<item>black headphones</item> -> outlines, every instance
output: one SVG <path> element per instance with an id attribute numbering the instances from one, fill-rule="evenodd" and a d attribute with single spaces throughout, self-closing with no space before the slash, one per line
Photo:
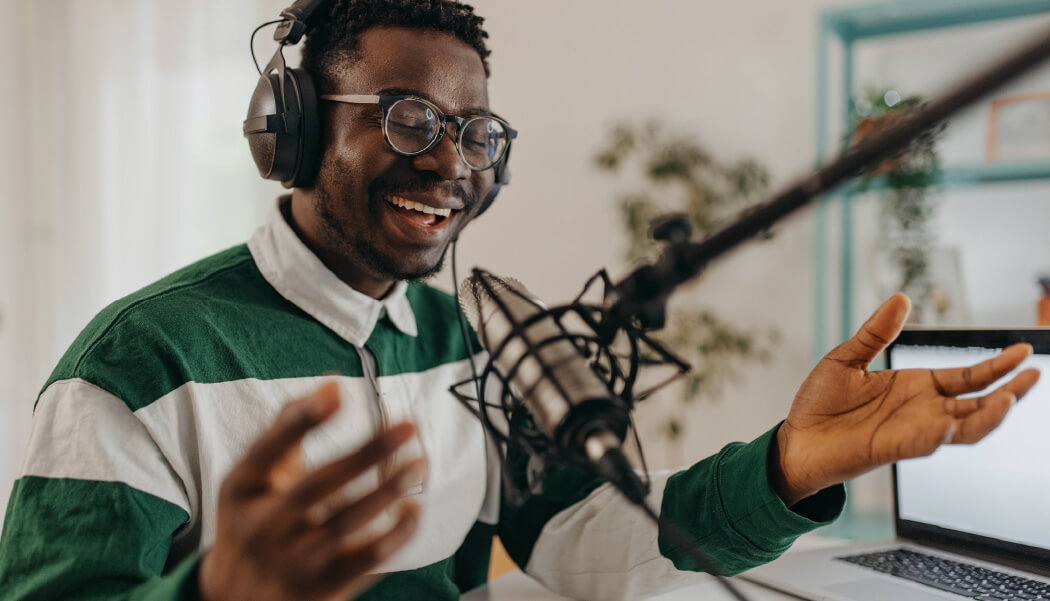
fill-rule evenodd
<path id="1" fill-rule="evenodd" d="M 282 12 L 273 38 L 280 46 L 261 73 L 250 102 L 243 128 L 254 161 L 262 177 L 281 182 L 284 187 L 306 187 L 312 184 L 319 166 L 321 151 L 321 127 L 317 93 L 312 77 L 303 69 L 287 67 L 283 54 L 284 46 L 298 44 L 307 30 L 306 21 L 313 12 L 328 0 L 298 0 Z M 509 143 L 503 158 L 492 167 L 495 177 L 494 185 L 482 203 L 479 215 L 492 205 L 501 187 L 511 182 L 508 164 L 510 148 Z"/>

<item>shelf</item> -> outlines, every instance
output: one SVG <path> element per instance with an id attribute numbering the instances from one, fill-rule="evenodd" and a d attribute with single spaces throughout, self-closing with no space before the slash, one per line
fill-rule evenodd
<path id="1" fill-rule="evenodd" d="M 985 184 L 1002 183 L 1040 179 L 1050 179 L 1050 160 L 1042 161 L 992 163 L 973 165 L 963 165 L 942 170 L 936 185 L 941 188 L 947 188 Z M 841 197 L 855 195 L 859 193 L 883 190 L 887 188 L 886 178 L 880 177 L 866 184 L 855 180 L 837 189 L 832 195 Z"/>
<path id="2" fill-rule="evenodd" d="M 1050 0 L 926 0 L 920 3 L 913 0 L 896 0 L 892 2 L 830 10 L 822 13 L 826 26 L 833 30 L 844 40 L 851 40 L 979 23 L 1002 19 L 1030 16 L 1050 11 Z"/>

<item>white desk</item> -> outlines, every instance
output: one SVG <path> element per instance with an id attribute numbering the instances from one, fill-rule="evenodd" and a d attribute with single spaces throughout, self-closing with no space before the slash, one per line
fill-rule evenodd
<path id="1" fill-rule="evenodd" d="M 498 578 L 483 586 L 469 592 L 461 597 L 461 601 L 573 601 L 572 599 L 552 593 L 520 571 L 514 571 Z M 648 601 L 694 601 L 698 600 L 725 601 L 732 601 L 732 598 L 721 585 L 708 575 L 699 573 L 696 576 L 696 583 L 659 596 L 650 597 Z M 733 582 L 751 601 L 798 601 L 797 597 L 780 593 L 734 577 Z M 808 535 L 799 539 L 790 552 L 845 544 L 845 541 Z"/>
<path id="2" fill-rule="evenodd" d="M 498 578 L 483 586 L 469 592 L 461 597 L 462 601 L 574 601 L 570 598 L 552 593 L 520 571 L 514 571 Z M 697 573 L 697 583 L 656 597 L 650 597 L 648 601 L 695 601 L 699 600 L 726 601 L 734 600 L 723 587 L 707 575 Z M 734 577 L 733 582 L 751 601 L 798 601 L 797 597 L 791 597 Z"/>

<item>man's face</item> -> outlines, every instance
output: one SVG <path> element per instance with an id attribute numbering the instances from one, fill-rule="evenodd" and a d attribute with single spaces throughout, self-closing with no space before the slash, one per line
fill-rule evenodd
<path id="1" fill-rule="evenodd" d="M 440 269 L 448 245 L 476 212 L 494 182 L 493 170 L 472 171 L 459 155 L 454 144 L 454 122 L 436 147 L 421 156 L 407 157 L 398 154 L 384 141 L 381 106 L 322 102 L 326 125 L 323 155 L 314 192 L 314 207 L 328 258 L 375 280 L 416 279 L 428 276 Z M 339 89 L 324 92 L 338 94 L 415 95 L 430 101 L 447 114 L 466 116 L 488 111 L 487 82 L 481 59 L 473 48 L 449 34 L 402 28 L 373 28 L 360 35 L 360 57 L 343 76 Z M 452 209 L 448 218 L 402 207 L 406 200 L 437 209 Z"/>

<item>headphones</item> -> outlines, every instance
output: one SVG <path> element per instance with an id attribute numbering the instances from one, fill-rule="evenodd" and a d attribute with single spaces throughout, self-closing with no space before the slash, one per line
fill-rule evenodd
<path id="1" fill-rule="evenodd" d="M 329 0 L 299 0 L 282 11 L 274 34 L 274 39 L 280 46 L 264 69 L 252 95 L 243 128 L 253 159 L 263 178 L 282 182 L 283 187 L 307 187 L 313 183 L 321 158 L 321 125 L 318 94 L 312 78 L 306 70 L 299 68 L 287 68 L 283 53 L 284 46 L 297 44 L 307 31 L 306 21 L 314 11 Z M 486 211 L 493 203 L 501 187 L 510 182 L 509 157 L 511 148 L 509 140 L 505 155 L 493 167 L 495 180 L 492 188 L 483 201 L 478 215 Z"/>

